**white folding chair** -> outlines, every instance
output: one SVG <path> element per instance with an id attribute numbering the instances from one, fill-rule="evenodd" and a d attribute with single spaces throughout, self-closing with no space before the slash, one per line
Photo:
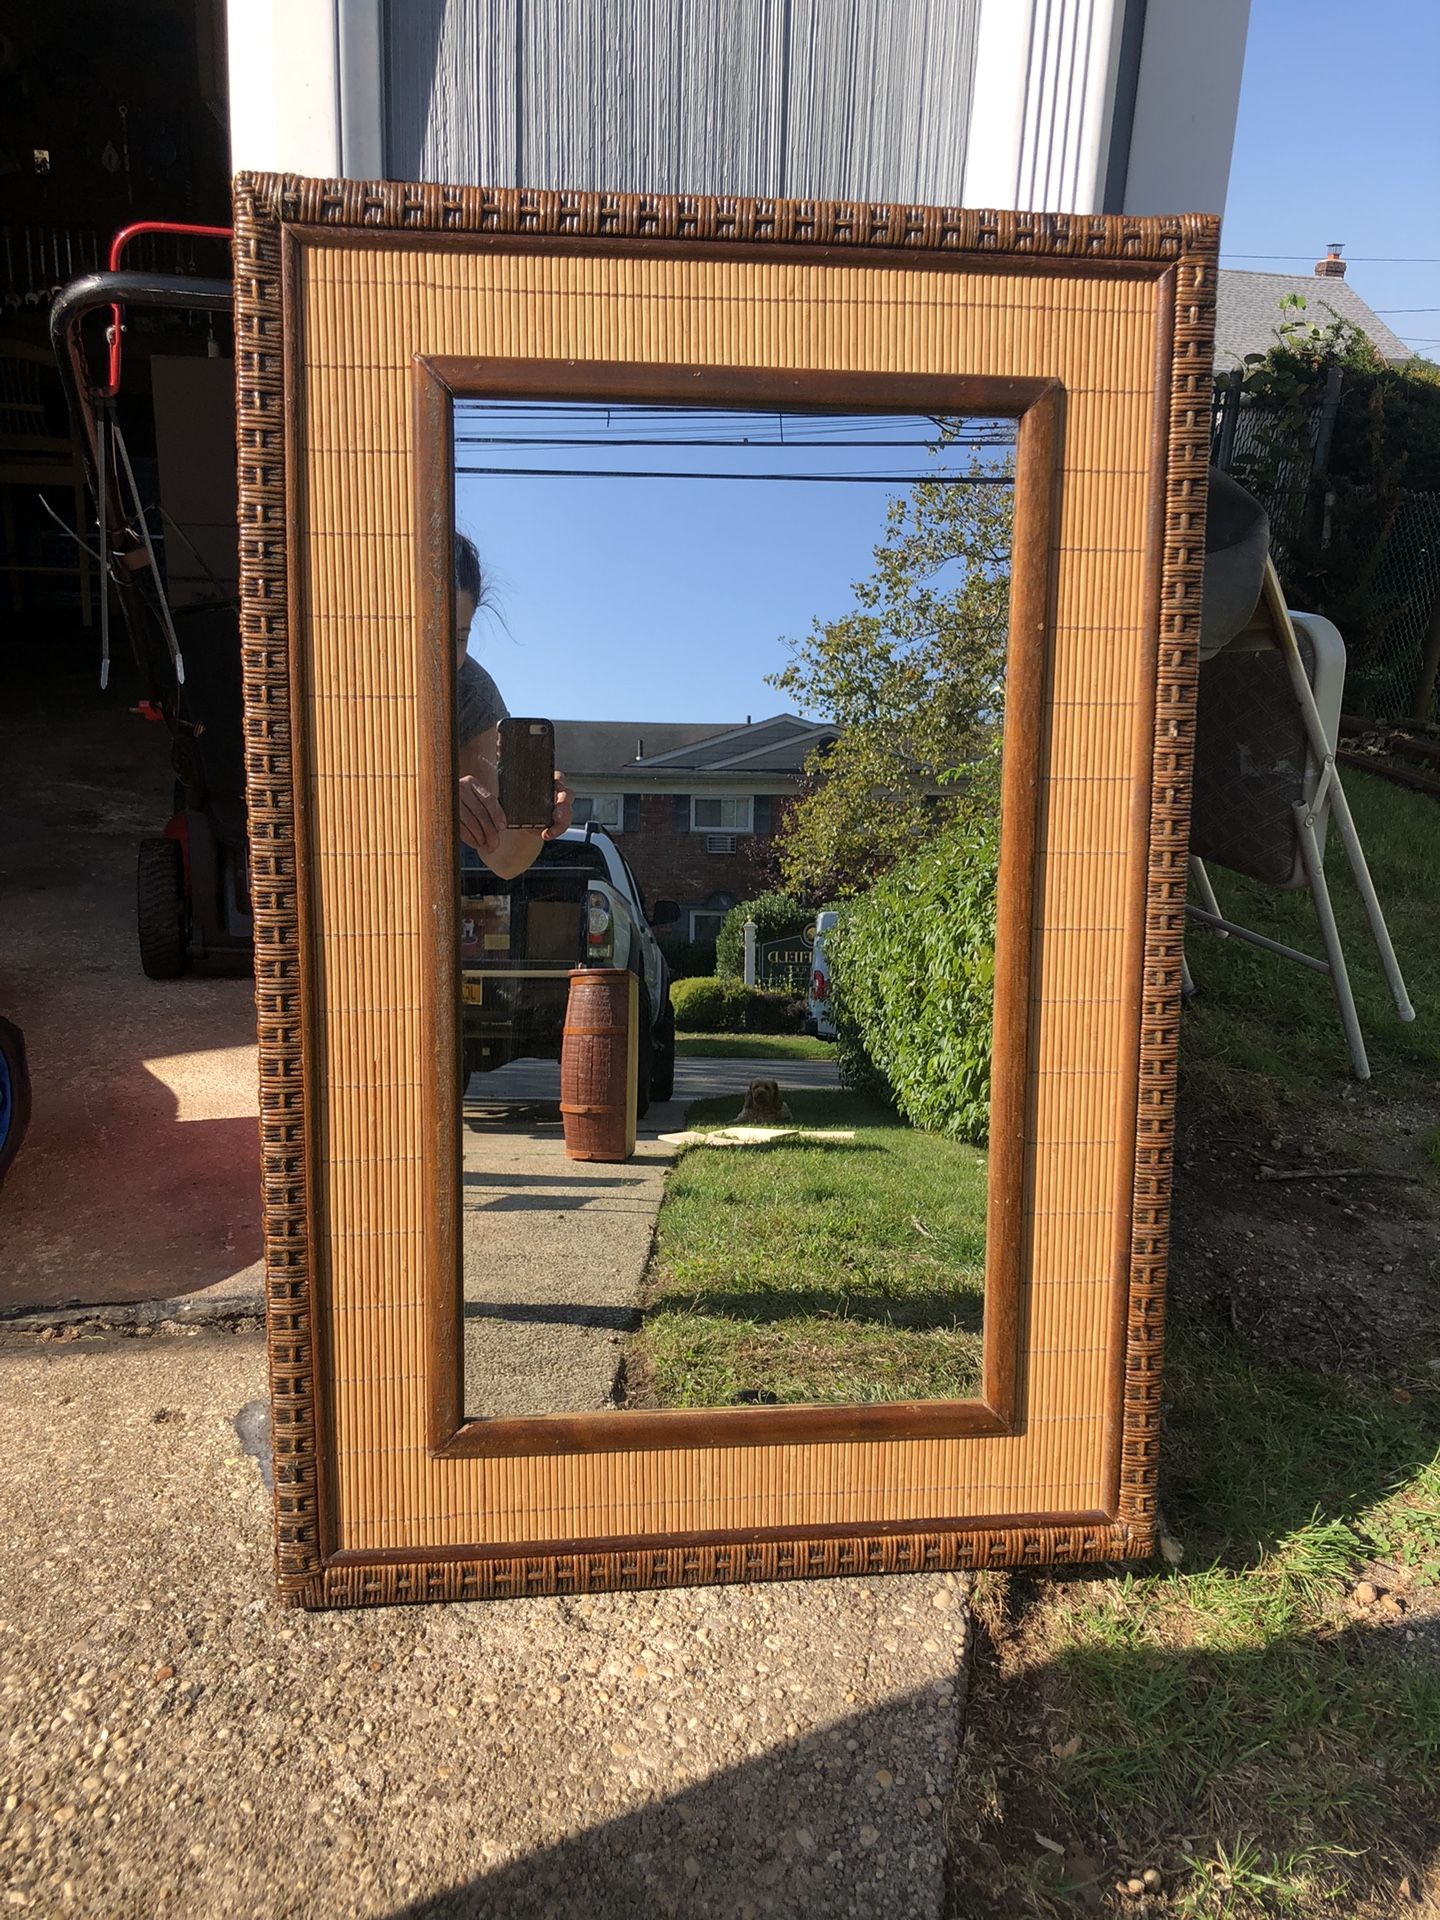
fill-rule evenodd
<path id="1" fill-rule="evenodd" d="M 1345 643 L 1333 624 L 1319 616 L 1288 611 L 1273 561 L 1266 559 L 1261 599 L 1248 626 L 1202 664 L 1197 728 L 1190 871 L 1200 904 L 1187 904 L 1187 916 L 1222 937 L 1236 938 L 1330 977 L 1355 1076 L 1368 1081 L 1370 1069 L 1324 870 L 1326 828 L 1333 813 L 1397 1013 L 1404 1022 L 1415 1018 L 1335 762 L 1345 671 Z M 1307 889 L 1312 896 L 1324 958 L 1316 957 L 1247 928 L 1222 914 L 1207 869 L 1207 861 L 1283 890 Z M 1187 996 L 1195 989 L 1186 963 L 1182 979 Z"/>

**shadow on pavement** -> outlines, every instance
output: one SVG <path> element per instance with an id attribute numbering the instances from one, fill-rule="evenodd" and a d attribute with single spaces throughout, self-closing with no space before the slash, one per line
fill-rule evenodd
<path id="1" fill-rule="evenodd" d="M 944 1873 L 942 1806 L 954 1761 L 957 1710 L 924 1693 L 903 1696 L 878 1709 L 790 1743 L 602 1825 L 483 1872 L 463 1886 L 396 1910 L 392 1920 L 649 1920 L 649 1916 L 685 1916 L 685 1920 L 842 1915 L 868 1920 L 941 1920 Z M 476 1847 L 485 1849 L 484 1825 L 477 1822 Z"/>
<path id="2" fill-rule="evenodd" d="M 469 1319 L 485 1319 L 602 1328 L 625 1332 L 637 1331 L 642 1323 L 642 1314 L 638 1308 L 619 1306 L 480 1301 L 468 1300 L 464 1302 L 464 1318 Z"/>

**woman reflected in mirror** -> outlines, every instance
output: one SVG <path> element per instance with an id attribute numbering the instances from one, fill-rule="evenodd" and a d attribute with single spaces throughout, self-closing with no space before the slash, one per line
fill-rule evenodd
<path id="1" fill-rule="evenodd" d="M 541 833 L 509 826 L 499 803 L 497 770 L 498 724 L 509 712 L 492 675 L 467 652 L 470 632 L 477 609 L 491 604 L 489 587 L 474 543 L 457 528 L 454 537 L 455 648 L 457 675 L 456 705 L 459 740 L 458 816 L 460 837 L 498 878 L 510 879 L 527 870 L 537 857 L 543 841 L 563 834 L 572 822 L 572 799 L 558 770 L 555 775 L 555 807 L 550 825 Z"/>

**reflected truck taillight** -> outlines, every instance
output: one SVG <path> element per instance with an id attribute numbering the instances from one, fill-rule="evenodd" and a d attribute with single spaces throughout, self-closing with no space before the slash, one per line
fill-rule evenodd
<path id="1" fill-rule="evenodd" d="M 594 964 L 609 964 L 613 956 L 615 939 L 613 918 L 608 900 L 603 893 L 592 890 L 587 893 L 587 962 Z"/>

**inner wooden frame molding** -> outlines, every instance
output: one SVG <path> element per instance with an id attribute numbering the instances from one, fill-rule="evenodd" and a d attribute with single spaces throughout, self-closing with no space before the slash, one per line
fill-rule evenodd
<path id="1" fill-rule="evenodd" d="M 1010 1433 L 1017 1419 L 1036 818 L 1063 422 L 1063 389 L 1055 380 L 812 371 L 772 372 L 724 367 L 415 357 L 414 366 L 415 524 L 419 530 L 417 672 L 424 726 L 421 843 L 432 944 L 427 976 L 440 989 L 425 1006 L 423 1108 L 435 1118 L 426 1167 L 434 1182 L 428 1211 L 436 1222 L 427 1268 L 431 1450 L 440 1455 L 497 1455 Z M 456 979 L 459 931 L 453 646 L 454 402 L 465 398 L 585 401 L 1013 418 L 1017 425 L 997 915 L 981 1394 L 978 1399 L 861 1405 L 649 1410 L 466 1418 L 463 1403 L 463 1254 L 459 1229 L 462 1117 L 454 1067 L 459 1047 Z"/>
<path id="2" fill-rule="evenodd" d="M 240 545 L 278 1579 L 285 1600 L 316 1606 L 1126 1557 L 1149 1553 L 1154 1529 L 1163 1304 L 1218 228 L 1213 218 L 1066 217 L 868 205 L 518 192 L 240 175 L 235 184 Z M 460 1376 L 454 970 L 457 920 L 450 653 L 451 406 L 466 393 L 1010 414 L 1019 421 L 981 1399 L 870 1408 L 731 1409 L 464 1421 Z"/>

